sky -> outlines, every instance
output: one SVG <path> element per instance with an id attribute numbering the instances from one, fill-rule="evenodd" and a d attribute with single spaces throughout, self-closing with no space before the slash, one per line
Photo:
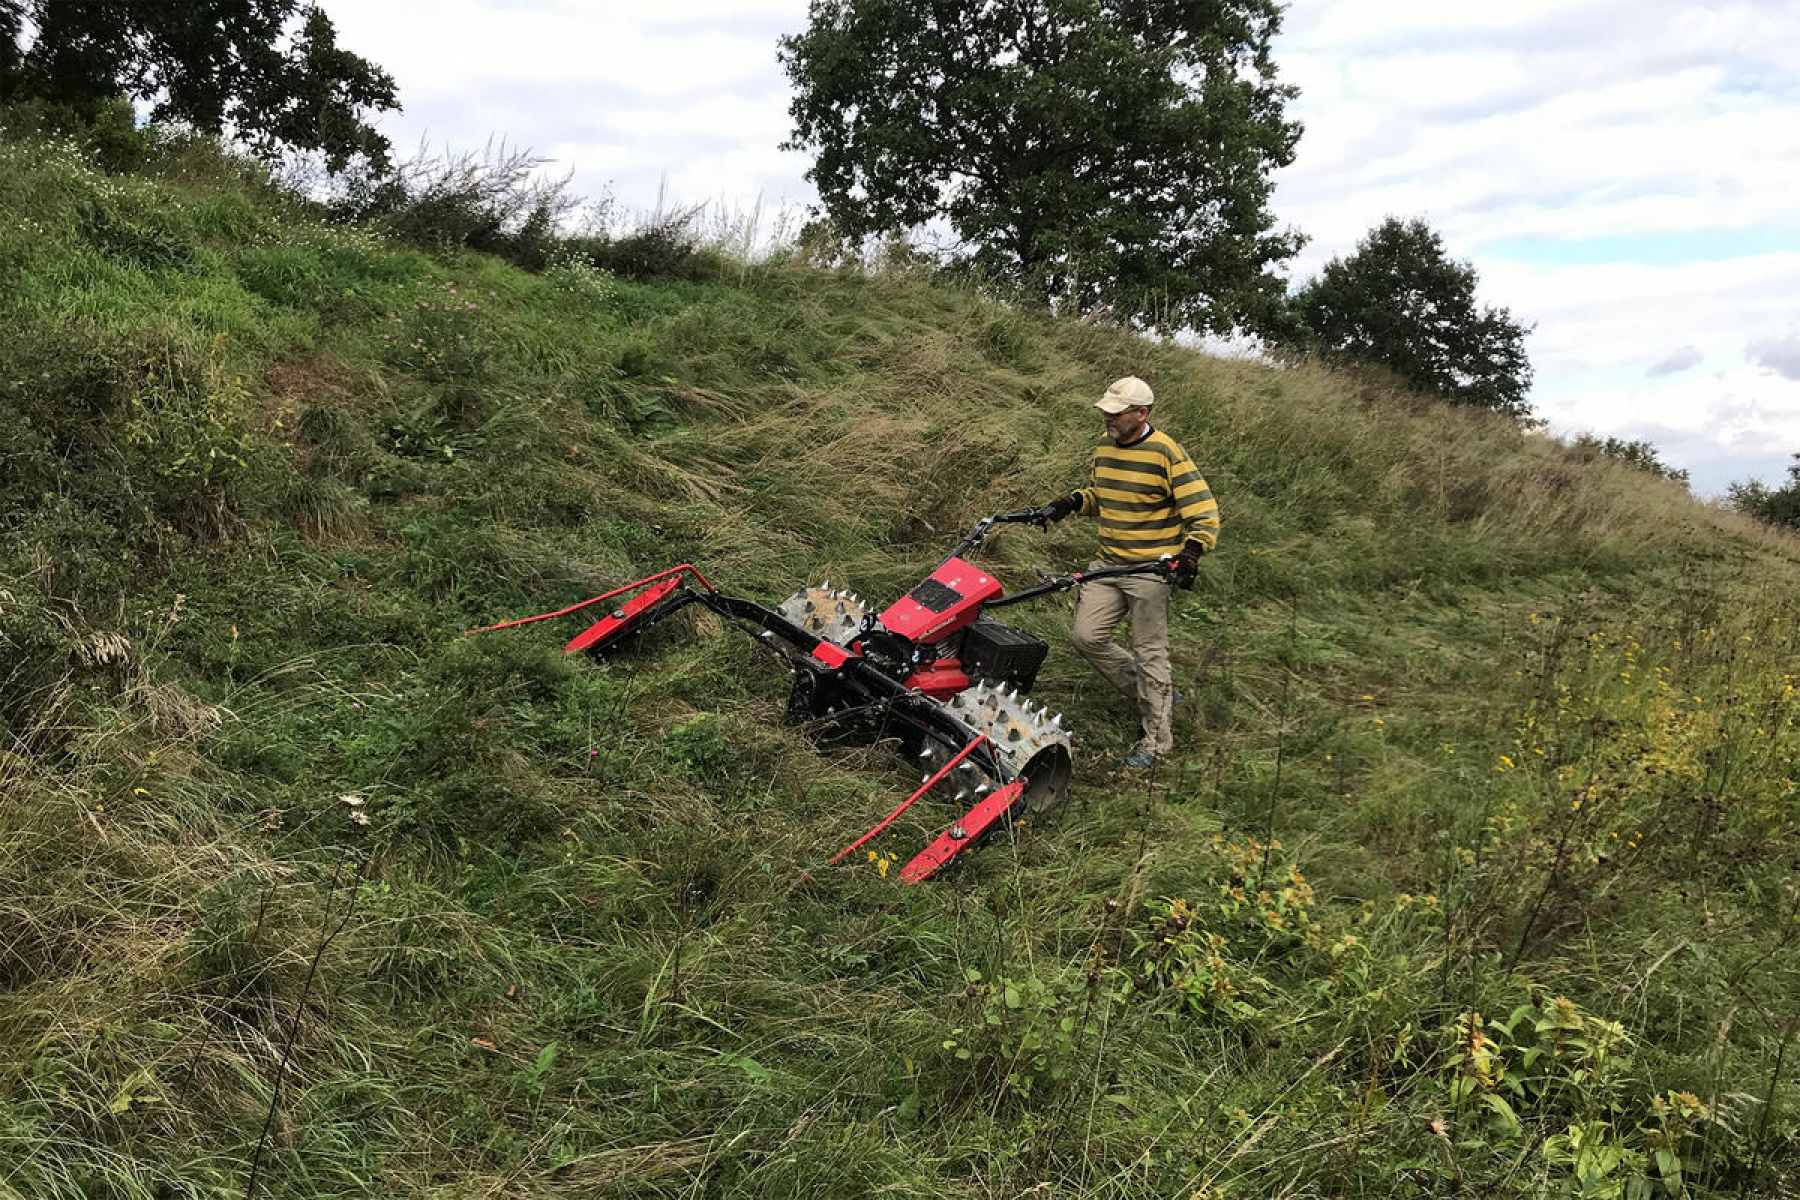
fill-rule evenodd
<path id="1" fill-rule="evenodd" d="M 1387 216 L 1426 219 L 1479 275 L 1478 297 L 1533 327 L 1527 345 L 1536 374 L 1531 402 L 1553 431 L 1648 440 L 1706 496 L 1752 476 L 1776 484 L 1800 446 L 1800 202 L 1800 0 L 1705 4 L 1665 0 L 1517 0 L 1505 5 L 1459 5 L 1430 0 L 1292 4 L 1274 51 L 1281 77 L 1301 89 L 1289 112 L 1306 126 L 1293 165 L 1277 174 L 1274 215 L 1312 239 L 1288 270 L 1301 283 Z M 805 27 L 805 0 L 663 0 L 655 6 L 608 0 L 324 0 L 341 42 L 393 72 L 405 110 L 381 121 L 397 148 L 477 149 L 499 135 L 554 161 L 580 195 L 609 195 L 627 215 L 678 202 L 711 204 L 714 221 L 758 222 L 764 234 L 814 201 L 806 155 L 778 149 L 789 133 L 789 86 L 774 57 L 777 38 Z"/>

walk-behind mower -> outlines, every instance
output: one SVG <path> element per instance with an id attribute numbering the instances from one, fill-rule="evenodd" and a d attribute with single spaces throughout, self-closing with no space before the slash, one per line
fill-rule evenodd
<path id="1" fill-rule="evenodd" d="M 1062 718 L 1025 699 L 1049 650 L 1044 640 L 991 618 L 989 611 L 1071 589 L 1084 581 L 1135 574 L 1174 579 L 1174 559 L 1057 575 L 1040 574 L 1041 583 L 1006 597 L 998 580 L 963 557 L 978 548 L 997 524 L 1049 524 L 1050 512 L 1036 509 L 992 516 L 979 521 L 930 576 L 879 614 L 870 612 L 860 597 L 826 583 L 797 591 L 774 608 L 717 591 L 693 565 L 683 564 L 561 610 L 489 627 L 499 629 L 560 617 L 612 600 L 626 598 L 567 643 L 565 652 L 607 657 L 647 629 L 695 603 L 743 628 L 782 658 L 794 673 L 787 714 L 823 741 L 867 743 L 890 738 L 923 769 L 922 785 L 876 827 L 831 860 L 837 862 L 876 836 L 917 800 L 936 789 L 972 808 L 901 870 L 903 881 L 921 882 L 1027 810 L 1039 813 L 1057 804 L 1068 784 L 1072 767 L 1070 737 Z"/>

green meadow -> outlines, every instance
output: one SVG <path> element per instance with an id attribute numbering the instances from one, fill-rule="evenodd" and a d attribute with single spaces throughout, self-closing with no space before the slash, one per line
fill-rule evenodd
<path id="1" fill-rule="evenodd" d="M 38 1200 L 266 1197 L 914 1197 L 923 1198 L 1780 1197 L 1800 1190 L 1800 546 L 1645 474 L 1364 376 L 1212 357 L 1100 324 L 1048 318 L 911 267 L 823 266 L 793 248 L 751 260 L 691 245 L 645 274 L 563 257 L 539 272 L 327 220 L 322 210 L 203 143 L 160 141 L 133 172 L 109 173 L 72 141 L 0 141 L 0 1196 Z M 885 748 L 819 750 L 783 721 L 788 675 L 736 629 L 691 619 L 607 664 L 560 654 L 579 618 L 470 637 L 468 629 L 567 605 L 682 561 L 764 603 L 826 578 L 883 605 L 925 575 L 976 518 L 1043 502 L 1078 484 L 1099 431 L 1091 400 L 1123 373 L 1152 381 L 1160 422 L 1189 448 L 1221 503 L 1223 535 L 1175 611 L 1178 752 L 1151 773 L 1124 769 L 1135 718 L 1069 647 L 1066 596 L 1008 614 L 1053 644 L 1037 693 L 1077 731 L 1073 794 L 926 886 L 901 886 L 895 869 L 960 813 L 922 802 L 855 862 L 823 865 L 910 791 L 916 777 Z M 1092 556 L 1091 523 L 1000 532 L 981 555 L 1013 590 Z"/>

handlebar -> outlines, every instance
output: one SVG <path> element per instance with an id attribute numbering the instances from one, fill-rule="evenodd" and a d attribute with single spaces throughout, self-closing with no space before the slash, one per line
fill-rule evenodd
<path id="1" fill-rule="evenodd" d="M 998 608 L 1073 588 L 1081 583 L 1110 578 L 1140 575 L 1160 577 L 1163 582 L 1173 584 L 1175 580 L 1175 559 L 1164 558 L 1139 564 L 1100 568 L 1090 571 L 1041 576 L 1043 583 L 987 602 L 985 608 Z"/>
<path id="2" fill-rule="evenodd" d="M 1038 585 L 988 603 L 987 607 L 999 607 L 1074 587 L 1084 581 L 1133 575 L 1155 575 L 1170 583 L 1174 583 L 1176 567 L 1174 558 L 1163 558 L 1150 562 L 1124 566 L 1100 568 L 1092 571 L 1057 575 L 1040 575 L 1044 581 Z M 944 562 L 980 547 L 994 526 L 1001 524 L 1035 524 L 1045 528 L 1052 522 L 1049 514 L 1041 508 L 992 515 L 977 522 L 946 558 Z"/>
<path id="3" fill-rule="evenodd" d="M 964 539 L 965 543 L 973 543 L 970 548 L 978 546 L 985 538 L 993 526 L 1003 524 L 1035 524 L 1042 528 L 1047 528 L 1050 523 L 1050 519 L 1043 509 L 1031 509 L 997 514 L 984 518 L 975 525 Z"/>
<path id="4" fill-rule="evenodd" d="M 980 520 L 946 557 L 945 562 L 980 547 L 995 524 L 1036 524 L 1044 528 L 1048 527 L 1050 519 L 1043 509 L 1032 509 L 991 515 Z"/>

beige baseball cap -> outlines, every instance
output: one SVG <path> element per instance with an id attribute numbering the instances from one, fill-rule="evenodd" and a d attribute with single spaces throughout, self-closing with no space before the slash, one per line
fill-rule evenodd
<path id="1" fill-rule="evenodd" d="M 1141 406 L 1150 407 L 1154 402 L 1153 392 L 1147 383 L 1135 376 L 1127 376 L 1114 381 L 1095 405 L 1102 412 L 1111 415 L 1120 413 L 1131 407 Z"/>

